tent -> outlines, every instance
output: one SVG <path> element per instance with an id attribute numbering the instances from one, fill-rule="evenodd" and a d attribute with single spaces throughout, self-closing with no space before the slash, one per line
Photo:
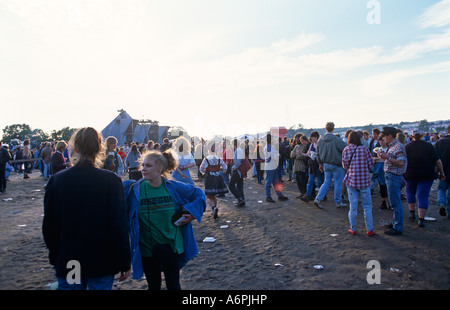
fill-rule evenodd
<path id="1" fill-rule="evenodd" d="M 100 132 L 105 139 L 110 136 L 114 136 L 118 141 L 118 145 L 123 145 L 126 140 L 129 143 L 134 142 L 147 143 L 150 139 L 158 143 L 162 143 L 163 139 L 168 136 L 168 131 L 170 127 L 166 126 L 159 126 L 157 121 L 133 119 L 125 110 L 119 110 L 119 115 Z"/>

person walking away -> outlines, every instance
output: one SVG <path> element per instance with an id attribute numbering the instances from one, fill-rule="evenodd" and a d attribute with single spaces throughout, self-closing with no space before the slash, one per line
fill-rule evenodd
<path id="1" fill-rule="evenodd" d="M 133 274 L 133 279 L 139 279 L 145 274 L 149 290 L 161 290 L 161 271 L 164 273 L 167 290 L 180 290 L 180 270 L 194 257 L 198 254 L 198 250 L 191 222 L 195 219 L 200 222 L 206 206 L 206 199 L 203 190 L 190 184 L 169 180 L 171 173 L 177 166 L 176 159 L 171 150 L 167 150 L 163 153 L 153 150 L 142 154 L 142 172 L 143 178 L 137 181 L 133 180 L 124 180 L 124 188 L 128 212 Z"/>
<path id="2" fill-rule="evenodd" d="M 103 142 L 101 134 L 93 128 L 87 127 L 80 129 L 73 134 L 69 143 L 73 152 L 72 160 L 75 166 L 51 176 L 47 184 L 44 199 L 44 215 L 42 227 L 42 231 L 45 243 L 49 251 L 50 264 L 55 267 L 59 290 L 111 290 L 114 282 L 114 276 L 120 272 L 119 282 L 125 280 L 130 274 L 131 253 L 128 232 L 127 214 L 123 186 L 120 178 L 112 172 L 97 168 L 102 165 L 101 156 Z M 76 269 L 70 266 L 75 262 L 78 267 L 78 274 L 74 277 L 79 279 L 81 283 L 73 283 L 74 278 L 67 280 Z"/>
<path id="3" fill-rule="evenodd" d="M 320 209 L 324 207 L 320 203 L 324 199 L 333 179 L 334 185 L 334 198 L 336 205 L 338 208 L 347 206 L 342 201 L 342 196 L 341 194 L 343 173 L 342 164 L 342 150 L 346 147 L 346 143 L 339 137 L 333 134 L 334 128 L 335 126 L 333 122 L 327 122 L 325 127 L 326 131 L 325 135 L 319 139 L 316 153 L 320 171 L 324 172 L 324 181 L 319 190 L 319 192 L 314 201 L 315 206 Z"/>
<path id="4" fill-rule="evenodd" d="M 383 128 L 382 134 L 384 140 L 389 147 L 389 149 L 386 153 L 382 151 L 378 152 L 378 157 L 384 159 L 384 168 L 387 188 L 390 206 L 394 211 L 392 223 L 388 226 L 389 229 L 383 232 L 388 235 L 401 235 L 403 232 L 403 209 L 401 197 L 401 187 L 403 180 L 403 176 L 406 170 L 408 162 L 405 147 L 396 137 L 397 133 L 397 129 L 388 126 Z"/>
<path id="5" fill-rule="evenodd" d="M 437 167 L 441 176 L 445 179 L 445 176 L 442 163 L 439 157 L 439 154 L 433 145 L 421 139 L 423 135 L 423 131 L 419 129 L 413 129 L 412 134 L 414 140 L 408 143 L 405 147 L 408 160 L 408 165 L 404 176 L 406 183 L 406 193 L 408 205 L 410 213 L 410 220 L 416 221 L 415 212 L 416 203 L 418 208 L 418 227 L 425 227 L 424 220 L 428 208 L 430 191 L 434 181 L 438 176 L 435 171 Z"/>
<path id="6" fill-rule="evenodd" d="M 435 147 L 439 154 L 443 165 L 444 175 L 440 175 L 439 178 L 437 193 L 438 203 L 439 209 L 440 207 L 439 214 L 442 216 L 447 216 L 450 220 L 450 156 L 450 124 L 447 128 L 447 135 L 441 138 L 435 143 Z"/>
<path id="7" fill-rule="evenodd" d="M 223 160 L 216 154 L 215 145 L 214 141 L 211 141 L 206 148 L 209 153 L 204 159 L 200 167 L 201 174 L 205 174 L 204 181 L 205 193 L 207 201 L 211 208 L 213 217 L 216 220 L 218 217 L 218 205 L 216 195 L 223 195 L 228 193 L 228 188 L 224 180 L 223 176 L 220 172 L 227 171 L 227 166 Z"/>
<path id="8" fill-rule="evenodd" d="M 357 132 L 350 132 L 348 139 L 348 146 L 343 150 L 342 157 L 342 167 L 347 170 L 343 181 L 347 187 L 348 197 L 350 205 L 348 215 L 350 226 L 348 232 L 354 235 L 357 233 L 357 222 L 356 220 L 359 197 L 361 197 L 362 206 L 364 211 L 365 222 L 368 236 L 376 235 L 373 229 L 372 202 L 370 188 L 370 174 L 369 170 L 373 168 L 374 164 L 374 161 L 368 148 L 364 145 L 363 145 L 359 135 Z"/>

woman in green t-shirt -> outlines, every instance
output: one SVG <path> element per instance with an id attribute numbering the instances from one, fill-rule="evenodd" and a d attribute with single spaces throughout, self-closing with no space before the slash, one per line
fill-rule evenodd
<path id="1" fill-rule="evenodd" d="M 127 196 L 128 211 L 130 220 L 133 273 L 133 278 L 139 278 L 145 274 L 150 290 L 159 290 L 161 286 L 161 272 L 164 271 L 167 290 L 180 290 L 179 271 L 198 252 L 190 221 L 196 219 L 200 221 L 206 205 L 203 190 L 192 185 L 170 180 L 170 174 L 177 166 L 177 162 L 171 150 L 162 153 L 158 151 L 150 151 L 142 155 L 142 179 L 130 185 L 124 182 L 124 188 L 130 187 Z"/>

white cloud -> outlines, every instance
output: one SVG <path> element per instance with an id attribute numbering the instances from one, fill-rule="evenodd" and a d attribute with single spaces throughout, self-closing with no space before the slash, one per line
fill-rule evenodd
<path id="1" fill-rule="evenodd" d="M 417 19 L 417 23 L 423 28 L 434 27 L 442 27 L 450 24 L 450 0 L 443 0 L 427 8 L 424 13 Z"/>
<path id="2" fill-rule="evenodd" d="M 397 70 L 371 76 L 356 82 L 357 87 L 363 91 L 372 95 L 383 96 L 394 92 L 397 85 L 404 80 L 413 77 L 439 73 L 446 73 L 450 72 L 450 61 L 446 61 L 430 65 L 417 67 L 409 69 Z"/>

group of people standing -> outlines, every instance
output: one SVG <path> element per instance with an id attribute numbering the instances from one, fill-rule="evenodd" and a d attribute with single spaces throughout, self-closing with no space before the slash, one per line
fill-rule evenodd
<path id="1" fill-rule="evenodd" d="M 440 139 L 434 146 L 421 140 L 421 131 L 413 132 L 413 141 L 405 145 L 397 138 L 398 129 L 385 126 L 381 132 L 374 130 L 372 140 L 367 143 L 357 131 L 350 132 L 346 142 L 333 133 L 335 124 L 329 122 L 322 137 L 314 131 L 309 138 L 301 134 L 295 135 L 293 145 L 282 150 L 283 144 L 272 141 L 273 137 L 269 133 L 264 141 L 257 141 L 254 150 L 236 139 L 228 145 L 225 141 L 205 141 L 197 145 L 201 151 L 200 155 L 186 138 L 180 137 L 163 151 L 144 147 L 139 150 L 137 142 L 121 155 L 117 151 L 117 141 L 112 136 L 106 139 L 107 152 L 102 148 L 103 138 L 95 129 L 88 127 L 79 129 L 69 141 L 72 168 L 52 175 L 47 184 L 44 203 L 43 235 L 49 251 L 50 263 L 55 266 L 60 289 L 112 289 L 115 274 L 120 273 L 120 282 L 130 276 L 132 265 L 134 279 L 146 276 L 149 289 L 161 289 L 161 272 L 164 272 L 167 289 L 180 289 L 180 269 L 198 253 L 191 221 L 196 220 L 200 222 L 208 204 L 214 219 L 218 218 L 217 197 L 230 192 L 237 198 L 236 206 L 245 206 L 244 179 L 251 168 L 249 157 L 254 165 L 253 173 L 260 184 L 264 172 L 266 202 L 275 202 L 270 195 L 273 187 L 280 202 L 289 199 L 283 194 L 281 154 L 289 154 L 302 201 L 312 201 L 321 210 L 329 188 L 334 182 L 334 200 L 337 207 L 344 207 L 342 192 L 346 188 L 350 205 L 348 215 L 351 235 L 357 233 L 356 217 L 358 201 L 362 201 L 368 237 L 373 235 L 371 191 L 375 182 L 379 183 L 384 205 L 393 209 L 393 221 L 386 233 L 392 235 L 403 233 L 403 210 L 401 198 L 402 181 L 406 179 L 406 193 L 412 218 L 417 205 L 419 226 L 423 226 L 431 185 L 437 177 L 436 167 L 440 178 L 438 197 L 442 215 L 450 211 L 450 197 L 445 194 L 449 186 L 445 176 L 449 173 L 450 136 Z M 69 271 L 67 263 L 72 260 L 78 261 L 81 266 L 81 281 L 75 282 L 68 278 Z M 204 177 L 204 190 L 194 185 L 189 169 L 196 166 Z M 129 170 L 129 178 L 124 182 L 121 178 L 121 165 Z"/>

